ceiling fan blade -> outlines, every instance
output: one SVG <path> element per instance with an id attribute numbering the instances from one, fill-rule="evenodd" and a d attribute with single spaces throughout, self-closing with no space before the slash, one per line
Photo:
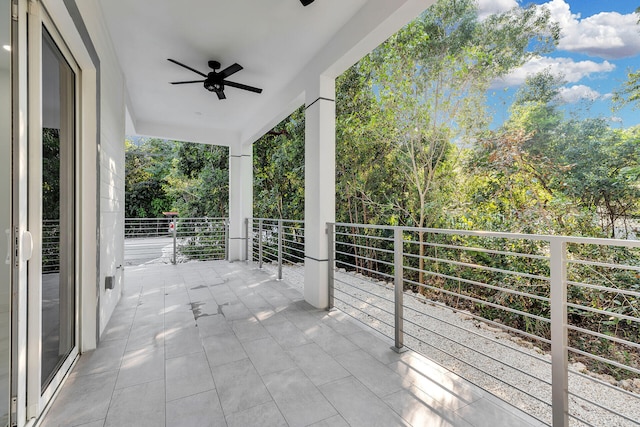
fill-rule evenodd
<path id="1" fill-rule="evenodd" d="M 226 68 L 218 73 L 223 79 L 228 77 L 234 74 L 243 69 L 243 67 L 237 63 L 234 63 L 234 64 Z"/>
<path id="2" fill-rule="evenodd" d="M 262 89 L 242 84 L 229 81 L 225 80 L 224 83 L 227 86 L 235 87 L 236 88 L 245 90 L 257 93 L 262 93 Z"/>
<path id="3" fill-rule="evenodd" d="M 220 101 L 221 100 L 226 99 L 226 97 L 223 91 L 222 90 L 220 91 L 216 91 L 216 93 Z"/>
<path id="4" fill-rule="evenodd" d="M 191 81 L 187 81 L 169 82 L 174 85 L 181 84 L 201 83 L 202 83 L 206 80 L 193 80 Z"/>
<path id="5" fill-rule="evenodd" d="M 207 74 L 205 74 L 193 68 L 179 62 L 175 60 L 168 58 L 168 61 L 187 69 L 200 75 L 206 78 L 207 76 Z"/>

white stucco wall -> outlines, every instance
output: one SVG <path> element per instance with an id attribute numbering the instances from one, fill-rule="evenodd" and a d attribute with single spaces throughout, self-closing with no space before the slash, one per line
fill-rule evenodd
<path id="1" fill-rule="evenodd" d="M 97 0 L 84 0 L 77 3 L 96 51 L 100 59 L 100 123 L 99 182 L 100 225 L 99 230 L 99 273 L 100 295 L 99 332 L 102 333 L 121 295 L 123 283 L 124 235 L 124 180 L 125 176 L 124 163 L 125 115 L 125 88 L 124 79 L 105 27 Z M 113 290 L 105 290 L 105 276 L 115 276 L 116 285 Z"/>

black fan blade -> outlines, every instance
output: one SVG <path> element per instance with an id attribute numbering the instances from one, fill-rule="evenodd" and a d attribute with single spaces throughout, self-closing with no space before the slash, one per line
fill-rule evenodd
<path id="1" fill-rule="evenodd" d="M 227 86 L 235 87 L 236 88 L 245 90 L 257 93 L 261 93 L 262 89 L 246 85 L 225 80 L 224 83 Z"/>
<path id="2" fill-rule="evenodd" d="M 177 61 L 169 58 L 168 57 L 168 61 L 187 69 L 200 75 L 206 78 L 207 76 L 207 74 L 205 74 L 188 66 Z"/>
<path id="3" fill-rule="evenodd" d="M 226 99 L 226 97 L 223 91 L 221 89 L 220 91 L 216 91 L 216 93 L 220 101 L 221 100 Z"/>
<path id="4" fill-rule="evenodd" d="M 228 77 L 234 74 L 243 69 L 243 67 L 237 63 L 234 63 L 234 64 L 226 68 L 218 73 L 223 79 Z"/>
<path id="5" fill-rule="evenodd" d="M 186 81 L 170 82 L 170 83 L 174 85 L 181 84 L 201 83 L 205 82 L 205 80 L 204 80 L 194 80 L 190 81 Z"/>

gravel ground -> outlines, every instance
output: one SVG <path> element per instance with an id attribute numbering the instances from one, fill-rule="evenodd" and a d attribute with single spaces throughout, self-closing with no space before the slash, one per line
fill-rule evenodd
<path id="1" fill-rule="evenodd" d="M 404 344 L 493 394 L 546 423 L 551 424 L 551 375 L 551 356 L 531 343 L 488 323 L 475 319 L 468 313 L 454 311 L 450 308 L 440 306 L 418 294 L 406 291 L 404 301 Z M 611 385 L 604 379 L 593 378 L 580 363 L 570 364 L 569 381 L 571 426 L 640 426 L 640 394 L 632 393 Z M 360 321 L 389 337 L 393 337 L 393 287 L 391 283 L 373 281 L 361 275 L 335 271 L 335 306 Z M 283 267 L 283 279 L 302 290 L 304 267 L 297 265 Z M 264 263 L 264 269 L 277 274 L 277 265 Z M 640 378 L 631 382 L 631 387 L 640 390 Z"/>

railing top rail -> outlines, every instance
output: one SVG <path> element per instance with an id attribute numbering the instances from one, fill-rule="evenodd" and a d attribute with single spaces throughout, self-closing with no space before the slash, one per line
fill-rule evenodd
<path id="1" fill-rule="evenodd" d="M 329 223 L 335 226 L 369 229 L 375 229 L 394 230 L 399 229 L 403 231 L 431 233 L 455 235 L 463 235 L 481 237 L 503 238 L 512 239 L 521 239 L 550 242 L 559 240 L 567 243 L 605 245 L 611 246 L 640 247 L 640 240 L 628 240 L 608 238 L 599 238 L 555 235 L 544 235 L 512 233 L 483 231 L 427 228 L 400 226 L 388 226 L 371 224 Z"/>
<path id="2" fill-rule="evenodd" d="M 253 221 L 257 220 L 268 221 L 272 221 L 276 222 L 281 220 L 282 221 L 286 223 L 291 223 L 304 224 L 305 220 L 293 220 L 278 218 L 259 218 L 255 217 L 257 218 L 249 218 L 249 220 L 253 220 Z"/>
<path id="3" fill-rule="evenodd" d="M 187 219 L 194 220 L 226 220 L 229 218 L 223 217 L 176 217 L 174 218 L 178 220 L 183 220 Z M 147 221 L 166 220 L 170 220 L 175 219 L 173 218 L 163 217 L 159 217 L 157 218 L 125 218 L 125 221 Z"/>

